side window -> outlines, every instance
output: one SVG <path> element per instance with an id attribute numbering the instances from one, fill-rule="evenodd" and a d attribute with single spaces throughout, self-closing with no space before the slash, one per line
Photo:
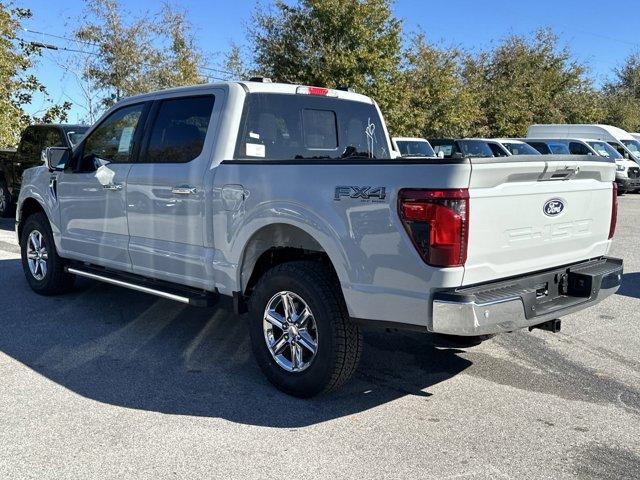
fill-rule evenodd
<path id="1" fill-rule="evenodd" d="M 30 157 L 35 155 L 39 155 L 38 148 L 40 144 L 40 139 L 41 137 L 37 128 L 32 127 L 28 127 L 23 133 L 19 147 L 19 154 L 25 156 Z"/>
<path id="2" fill-rule="evenodd" d="M 619 144 L 615 142 L 608 142 L 611 146 L 615 148 L 624 158 L 628 158 L 628 152 Z"/>
<path id="3" fill-rule="evenodd" d="M 497 144 L 493 143 L 487 143 L 494 157 L 500 157 L 507 156 L 507 155 Z"/>
<path id="4" fill-rule="evenodd" d="M 160 104 L 152 127 L 146 154 L 142 161 L 157 163 L 184 163 L 189 162 L 199 156 L 202 151 L 214 104 L 214 96 L 208 96 L 188 97 L 164 100 Z"/>
<path id="5" fill-rule="evenodd" d="M 587 147 L 580 143 L 576 142 L 570 142 L 569 147 L 570 153 L 574 155 L 591 155 L 592 153 Z"/>
<path id="6" fill-rule="evenodd" d="M 87 138 L 84 145 L 81 169 L 94 168 L 100 163 L 127 163 L 132 161 L 133 142 L 135 133 L 144 108 L 144 104 L 136 104 L 119 109 L 114 112 L 93 131 Z"/>
<path id="7" fill-rule="evenodd" d="M 47 128 L 44 132 L 43 138 L 43 142 L 41 146 L 42 149 L 49 147 L 61 147 L 65 146 L 64 139 L 63 141 L 62 133 L 59 129 L 55 128 Z"/>

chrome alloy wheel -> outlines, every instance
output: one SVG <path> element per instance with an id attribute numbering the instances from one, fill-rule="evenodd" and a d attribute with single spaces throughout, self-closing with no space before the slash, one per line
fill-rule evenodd
<path id="1" fill-rule="evenodd" d="M 48 252 L 44 236 L 36 229 L 29 234 L 27 242 L 27 258 L 30 271 L 34 278 L 39 281 L 43 280 L 47 273 L 47 268 Z"/>
<path id="2" fill-rule="evenodd" d="M 306 302 L 293 292 L 281 291 L 274 295 L 268 302 L 264 312 L 263 323 L 264 337 L 268 348 L 275 361 L 284 369 L 289 372 L 300 372 L 308 368 L 317 354 L 318 342 L 318 332 L 314 316 Z"/>

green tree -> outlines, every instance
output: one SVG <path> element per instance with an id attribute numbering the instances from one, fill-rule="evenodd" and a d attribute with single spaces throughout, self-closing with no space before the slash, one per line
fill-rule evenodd
<path id="1" fill-rule="evenodd" d="M 21 40 L 17 37 L 23 21 L 31 17 L 30 9 L 16 8 L 11 4 L 0 3 L 0 147 L 15 146 L 19 139 L 20 133 L 25 126 L 34 121 L 43 122 L 64 121 L 71 105 L 67 102 L 60 105 L 51 105 L 46 89 L 34 75 L 29 73 L 39 54 L 39 48 L 30 43 Z M 37 93 L 41 95 L 50 106 L 37 116 L 30 116 L 25 110 L 25 106 L 31 103 Z"/>
<path id="2" fill-rule="evenodd" d="M 640 54 L 636 53 L 631 55 L 627 58 L 622 66 L 614 70 L 614 79 L 606 83 L 603 89 L 604 122 L 610 124 L 615 125 L 625 130 L 634 132 L 640 130 Z"/>
<path id="3" fill-rule="evenodd" d="M 520 36 L 510 36 L 493 50 L 477 57 L 474 70 L 480 73 L 483 94 L 481 104 L 486 120 L 486 129 L 491 136 L 523 136 L 528 126 L 534 123 L 591 123 L 601 115 L 597 93 L 593 88 L 585 66 L 575 61 L 567 48 L 559 48 L 557 36 L 547 30 L 541 30 L 531 39 Z"/>
<path id="4" fill-rule="evenodd" d="M 482 116 L 478 98 L 467 80 L 473 77 L 472 64 L 468 55 L 455 48 L 439 48 L 426 42 L 424 35 L 420 34 L 414 38 L 411 46 L 406 53 L 406 64 L 402 74 L 404 81 L 403 101 L 405 109 L 399 131 L 402 135 L 431 136 L 467 136 L 477 134 L 479 120 Z"/>
<path id="5" fill-rule="evenodd" d="M 401 23 L 393 17 L 389 0 L 302 0 L 292 6 L 281 0 L 276 0 L 273 10 L 257 9 L 248 34 L 254 56 L 252 60 L 254 70 L 277 81 L 333 87 L 348 87 L 375 98 L 390 119 L 395 118 L 394 111 L 401 106 L 398 101 L 399 68 L 401 59 Z"/>
<path id="6" fill-rule="evenodd" d="M 95 55 L 87 61 L 83 76 L 101 95 L 103 106 L 108 107 L 122 98 L 162 88 L 199 83 L 204 81 L 197 68 L 202 56 L 196 47 L 189 23 L 183 10 L 177 10 L 168 4 L 164 5 L 161 15 L 155 16 L 145 13 L 136 18 L 124 10 L 119 0 L 87 0 L 84 15 L 80 23 L 81 27 L 75 31 L 75 38 L 95 46 Z"/>

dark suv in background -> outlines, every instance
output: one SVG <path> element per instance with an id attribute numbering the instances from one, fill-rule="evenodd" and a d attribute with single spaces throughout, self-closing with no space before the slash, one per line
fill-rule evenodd
<path id="1" fill-rule="evenodd" d="M 33 125 L 26 128 L 23 132 L 17 150 L 0 150 L 0 217 L 10 216 L 13 212 L 13 205 L 18 196 L 21 184 L 22 175 L 25 170 L 42 164 L 42 151 L 47 147 L 73 147 L 82 137 L 89 127 L 82 125 L 48 125 Z"/>

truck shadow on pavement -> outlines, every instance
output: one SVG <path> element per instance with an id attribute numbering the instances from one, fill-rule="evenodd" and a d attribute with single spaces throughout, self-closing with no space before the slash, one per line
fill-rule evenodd
<path id="1" fill-rule="evenodd" d="M 636 273 L 629 273 L 623 274 L 622 284 L 620 288 L 616 294 L 639 299 L 640 299 L 640 273 L 634 272 Z"/>
<path id="2" fill-rule="evenodd" d="M 13 218 L 0 218 L 0 230 L 13 231 L 14 231 L 15 227 L 15 219 Z"/>
<path id="3" fill-rule="evenodd" d="M 117 406 L 171 414 L 217 417 L 240 423 L 283 428 L 306 426 L 364 411 L 407 395 L 418 395 L 428 401 L 430 387 L 452 377 L 468 368 L 472 362 L 462 357 L 456 345 L 432 335 L 373 331 L 365 332 L 365 349 L 360 367 L 354 379 L 337 392 L 310 400 L 299 400 L 280 393 L 268 383 L 253 360 L 245 320 L 222 309 L 199 309 L 104 284 L 80 281 L 72 293 L 59 297 L 39 297 L 29 289 L 24 279 L 19 260 L 0 260 L 0 283 L 4 290 L 0 296 L 0 350 L 43 376 L 84 397 Z"/>

